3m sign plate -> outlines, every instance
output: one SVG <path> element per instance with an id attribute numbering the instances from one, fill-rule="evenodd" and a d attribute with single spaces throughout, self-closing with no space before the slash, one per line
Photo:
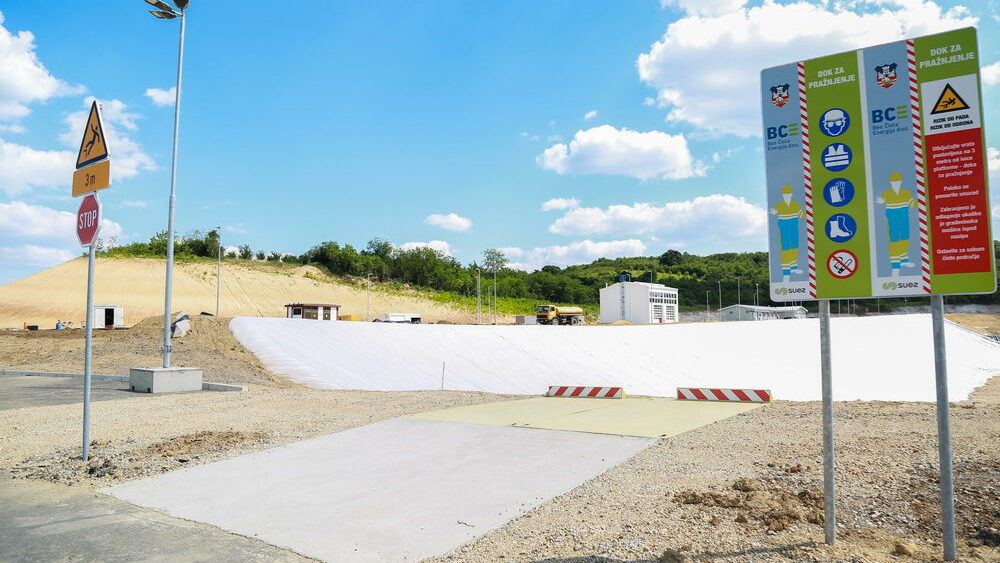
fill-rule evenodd
<path id="1" fill-rule="evenodd" d="M 967 28 L 765 69 L 761 75 L 769 241 L 771 296 L 774 301 L 985 293 L 996 291 L 992 243 L 976 29 Z"/>
<path id="2" fill-rule="evenodd" d="M 107 188 L 111 186 L 110 168 L 110 160 L 105 160 L 89 166 L 75 171 L 73 175 L 72 188 L 72 196 L 75 197 L 102 189 Z"/>

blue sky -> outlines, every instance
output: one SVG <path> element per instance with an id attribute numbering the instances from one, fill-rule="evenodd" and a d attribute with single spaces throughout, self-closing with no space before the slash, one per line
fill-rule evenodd
<path id="1" fill-rule="evenodd" d="M 968 25 L 979 26 L 987 124 L 1000 101 L 1000 23 L 998 2 L 854 1 L 839 9 L 822 2 L 744 2 L 740 0 L 433 2 L 275 2 L 193 0 L 188 12 L 177 203 L 178 232 L 223 226 L 224 243 L 297 254 L 325 239 L 360 245 L 378 235 L 399 245 L 430 244 L 467 263 L 489 247 L 502 247 L 519 267 L 587 262 L 601 256 L 653 255 L 670 248 L 700 253 L 765 249 L 763 174 L 756 81 L 761 67 Z M 174 86 L 178 24 L 152 19 L 141 0 L 117 0 L 83 6 L 77 2 L 4 0 L 0 5 L 0 277 L 3 284 L 77 255 L 69 183 L 89 98 L 101 100 L 110 134 L 114 186 L 100 194 L 105 207 L 105 232 L 121 243 L 143 240 L 166 227 L 173 107 L 165 91 Z M 1000 177 L 1000 156 L 993 154 L 991 177 Z M 988 146 L 1000 147 L 1000 138 L 988 128 Z"/>

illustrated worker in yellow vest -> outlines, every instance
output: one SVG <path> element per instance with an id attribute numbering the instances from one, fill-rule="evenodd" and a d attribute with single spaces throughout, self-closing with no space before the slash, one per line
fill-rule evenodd
<path id="1" fill-rule="evenodd" d="M 793 189 L 790 185 L 786 185 L 781 188 L 782 199 L 770 211 L 771 215 L 776 215 L 778 219 L 778 226 L 780 237 L 781 261 L 783 281 L 788 282 L 791 274 L 799 274 L 804 273 L 798 267 L 799 227 L 799 218 L 806 216 L 799 203 L 792 199 Z"/>
<path id="2" fill-rule="evenodd" d="M 916 266 L 909 260 L 910 226 L 910 210 L 918 205 L 909 191 L 901 188 L 903 178 L 900 172 L 892 172 L 889 177 L 890 188 L 882 193 L 880 197 L 876 198 L 876 202 L 885 205 L 885 214 L 888 222 L 889 240 L 889 253 L 891 265 L 891 274 L 894 278 L 899 276 L 901 267 L 911 268 Z"/>

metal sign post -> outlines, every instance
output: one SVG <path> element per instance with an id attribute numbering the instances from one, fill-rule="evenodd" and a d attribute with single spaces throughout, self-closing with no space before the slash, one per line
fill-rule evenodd
<path id="1" fill-rule="evenodd" d="M 88 270 L 86 300 L 85 331 L 84 383 L 83 404 L 83 436 L 82 459 L 87 462 L 89 458 L 90 412 L 90 405 L 92 360 L 93 303 L 95 256 L 98 235 L 102 221 L 101 206 L 96 193 L 90 193 L 82 200 L 77 215 L 77 235 L 81 245 L 88 247 Z"/>
<path id="2" fill-rule="evenodd" d="M 84 370 L 82 449 L 82 461 L 89 461 L 90 427 L 90 404 L 92 369 L 93 298 L 94 286 L 95 255 L 102 218 L 102 210 L 96 191 L 110 187 L 112 182 L 110 168 L 110 153 L 105 139 L 101 108 L 95 99 L 91 107 L 78 154 L 72 185 L 72 197 L 84 195 L 77 213 L 76 231 L 80 244 L 88 248 L 88 267 L 85 320 L 85 347 Z"/>
<path id="3" fill-rule="evenodd" d="M 88 258 L 88 280 L 86 302 L 85 351 L 84 376 L 83 421 L 83 433 L 82 458 L 85 462 L 89 460 L 90 426 L 90 405 L 92 362 L 93 305 L 94 266 L 95 256 L 95 244 L 90 244 Z"/>
<path id="4" fill-rule="evenodd" d="M 933 295 L 931 299 L 931 307 L 936 385 L 936 413 L 937 423 L 942 522 L 943 548 L 945 560 L 951 561 L 957 558 L 956 547 L 955 512 L 951 439 L 949 415 L 949 397 L 947 385 L 947 367 L 944 328 L 944 317 L 943 296 Z"/>
<path id="5" fill-rule="evenodd" d="M 932 310 L 939 446 L 943 549 L 945 560 L 956 559 L 953 484 L 943 312 L 943 295 L 994 293 L 996 289 L 995 261 L 993 256 L 978 42 L 975 28 L 965 28 L 763 69 L 760 84 L 768 209 L 773 218 L 768 223 L 771 299 L 779 302 L 819 300 L 822 362 L 824 473 L 827 544 L 835 542 L 834 469 L 831 381 L 830 302 L 858 299 L 930 297 Z"/>
<path id="6" fill-rule="evenodd" d="M 825 540 L 827 544 L 834 545 L 836 532 L 835 499 L 835 464 L 834 441 L 832 388 L 832 367 L 830 337 L 830 300 L 819 300 L 821 363 L 822 410 L 824 493 L 825 525 L 824 523 Z"/>

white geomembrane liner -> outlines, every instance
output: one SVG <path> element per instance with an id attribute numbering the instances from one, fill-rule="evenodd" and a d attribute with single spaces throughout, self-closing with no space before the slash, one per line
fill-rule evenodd
<path id="1" fill-rule="evenodd" d="M 275 373 L 308 386 L 327 389 L 412 390 L 440 389 L 444 363 L 444 389 L 540 395 L 551 385 L 620 385 L 630 395 L 675 396 L 677 387 L 769 388 L 776 400 L 821 400 L 818 319 L 636 326 L 530 326 L 421 325 L 242 317 L 231 320 L 230 328 L 237 339 Z M 931 317 L 926 314 L 831 319 L 834 400 L 935 401 Z M 946 322 L 950 400 L 962 400 L 994 375 L 1000 375 L 1000 346 L 953 323 Z"/>

